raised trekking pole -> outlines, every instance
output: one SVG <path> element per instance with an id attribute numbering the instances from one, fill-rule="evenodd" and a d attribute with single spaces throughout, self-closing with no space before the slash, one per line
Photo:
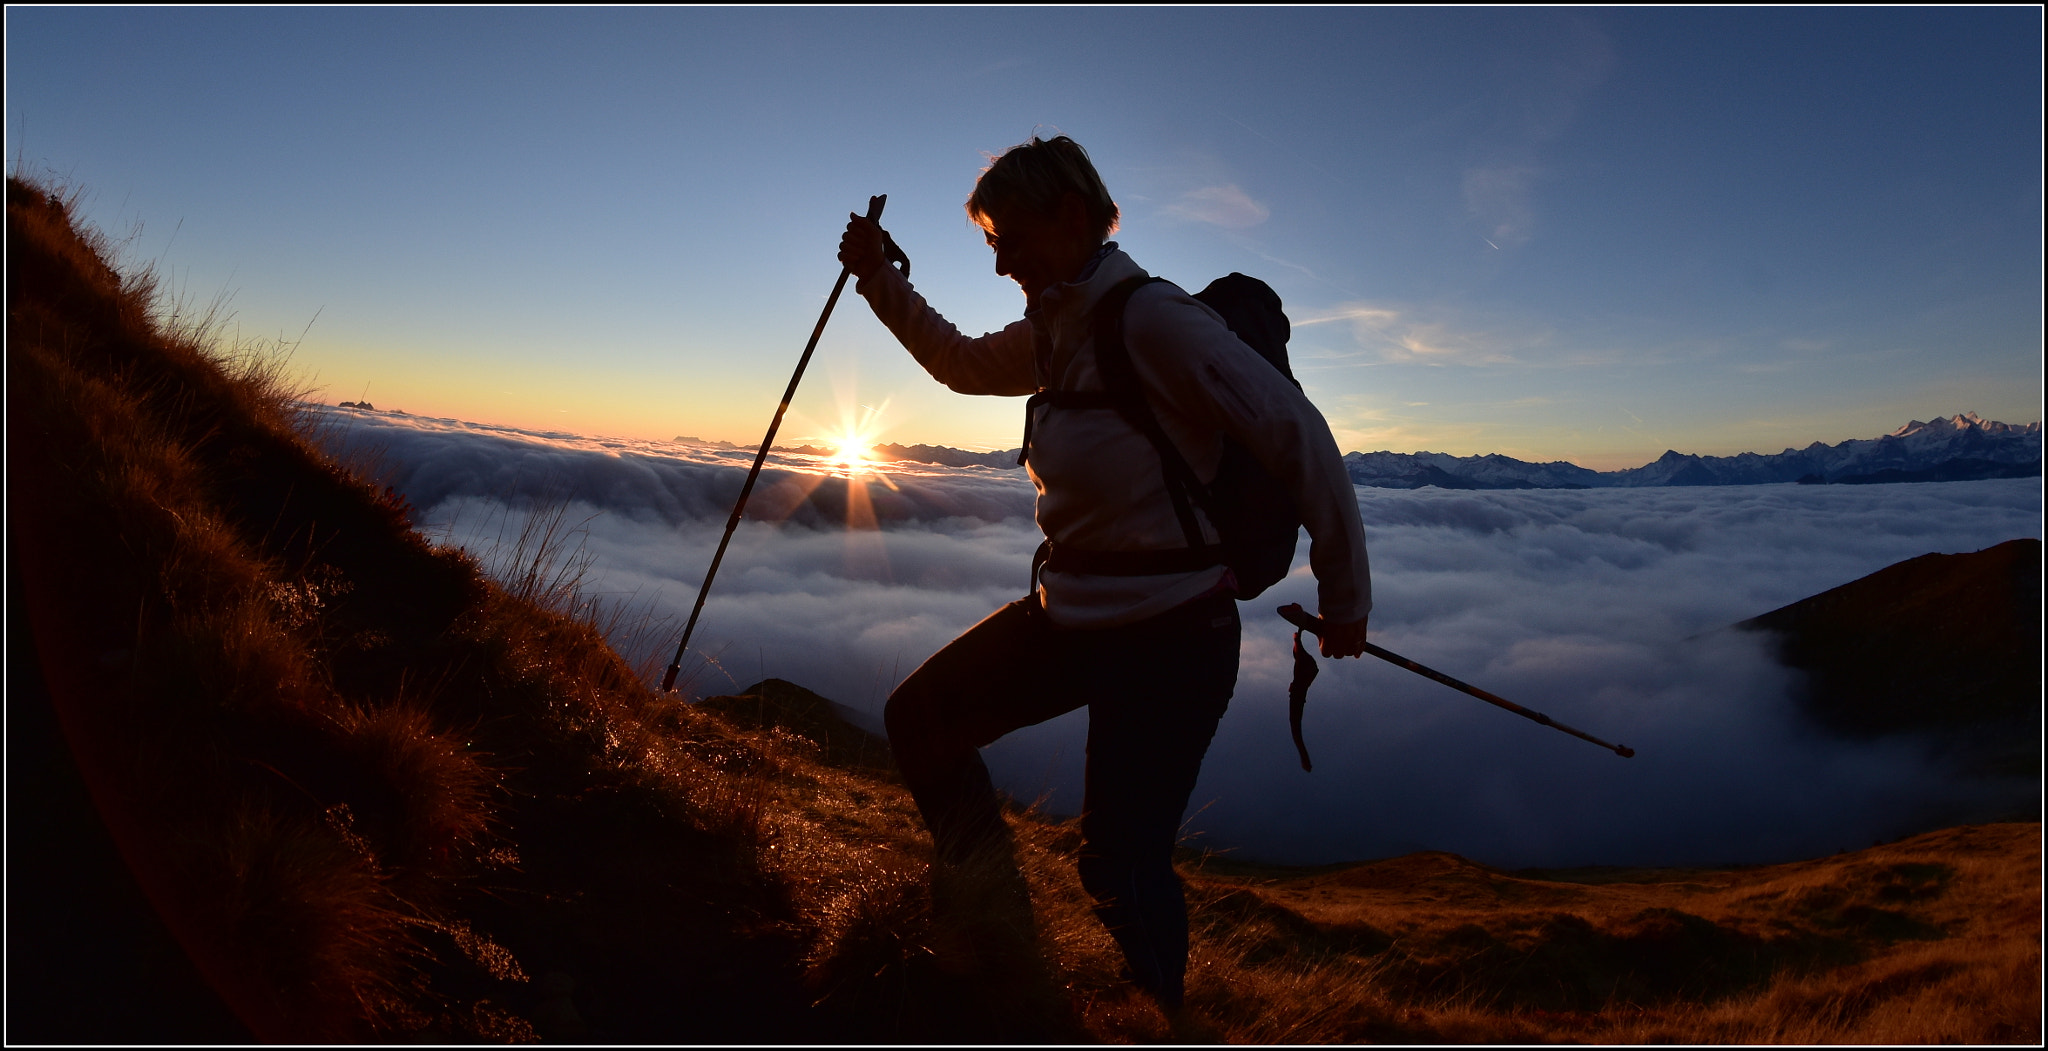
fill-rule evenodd
<path id="1" fill-rule="evenodd" d="M 1584 732 L 1557 722 L 1546 715 L 1516 704 L 1368 642 L 1363 647 L 1368 653 L 1499 707 L 1602 747 L 1624 758 L 1634 757 L 1634 749 L 1601 740 Z M 1298 628 L 1320 636 L 1323 625 L 1322 619 L 1308 613 L 1298 603 L 1279 607 L 1279 615 Z M 1298 707 L 1295 721 L 1298 727 Z M 1304 763 L 1306 767 L 1306 754 L 1304 749 Z"/>
<path id="2" fill-rule="evenodd" d="M 711 584 L 738 524 L 776 434 L 849 275 L 849 271 L 843 267 L 779 404 L 727 523 L 688 620 L 674 660 L 666 669 L 661 689 L 665 693 L 672 689 L 684 659 L 690 638 L 701 614 Z M 866 219 L 878 223 L 886 202 L 885 194 L 871 197 Z M 900 260 L 907 275 L 908 262 L 898 251 L 891 253 L 892 261 Z"/>

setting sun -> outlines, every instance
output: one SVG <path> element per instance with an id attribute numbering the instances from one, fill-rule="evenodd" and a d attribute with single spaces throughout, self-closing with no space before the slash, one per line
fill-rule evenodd
<path id="1" fill-rule="evenodd" d="M 870 454 L 871 450 L 869 442 L 865 436 L 854 433 L 849 433 L 834 439 L 835 451 L 830 462 L 842 470 L 854 472 L 867 468 L 871 463 Z"/>
<path id="2" fill-rule="evenodd" d="M 824 460 L 824 465 L 836 473 L 842 473 L 848 476 L 880 472 L 878 463 L 874 458 L 874 446 L 880 434 L 879 420 L 888 409 L 889 400 L 885 399 L 877 406 L 856 403 L 852 398 L 842 394 L 840 398 L 840 425 L 824 438 L 824 442 L 832 451 Z"/>

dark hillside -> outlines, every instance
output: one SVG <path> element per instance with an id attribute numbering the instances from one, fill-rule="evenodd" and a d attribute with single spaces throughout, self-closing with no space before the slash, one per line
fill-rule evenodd
<path id="1" fill-rule="evenodd" d="M 347 1040 L 404 1034 L 515 1040 L 549 1019 L 597 1040 L 808 1036 L 796 922 L 776 882 L 751 871 L 749 830 L 652 786 L 629 758 L 646 733 L 629 719 L 647 692 L 591 627 L 497 588 L 462 553 L 432 547 L 406 525 L 406 507 L 319 455 L 298 435 L 289 392 L 263 357 L 220 358 L 203 329 L 164 326 L 147 281 L 128 282 L 107 265 L 102 244 L 72 229 L 67 202 L 13 179 L 8 182 L 8 516 L 25 612 L 61 727 L 108 828 L 148 898 L 213 987 L 262 1040 Z M 743 763 L 752 749 L 735 741 L 704 749 Z M 658 903 L 661 910 L 614 917 L 605 908 Z M 671 767 L 704 761 L 678 749 Z M 10 993 L 19 1020 L 36 1011 Z"/>
<path id="2" fill-rule="evenodd" d="M 2041 541 L 2023 537 L 1975 553 L 1923 555 L 1747 621 L 1738 627 L 1777 633 L 1784 662 L 1809 673 L 1807 705 L 1818 720 L 1840 733 L 1863 736 L 1908 732 L 1934 733 L 1950 741 L 1983 771 L 2038 774 L 2041 721 Z"/>

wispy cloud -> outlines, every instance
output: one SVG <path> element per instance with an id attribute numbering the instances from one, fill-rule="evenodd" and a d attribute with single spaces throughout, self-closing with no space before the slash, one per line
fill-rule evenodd
<path id="1" fill-rule="evenodd" d="M 1293 261 L 1273 255 L 1248 238 L 1242 238 L 1238 246 L 1265 261 L 1296 271 L 1313 280 L 1321 281 L 1322 277 L 1309 267 Z"/>
<path id="2" fill-rule="evenodd" d="M 1481 238 L 1494 250 L 1508 251 L 1530 242 L 1538 226 L 1534 189 L 1545 173 L 1540 160 L 1548 145 L 1562 136 L 1575 121 L 1585 100 L 1605 81 L 1614 64 L 1614 49 L 1606 34 L 1591 19 L 1574 14 L 1565 16 L 1557 34 L 1539 47 L 1543 52 L 1517 83 L 1511 101 L 1512 119 L 1503 134 L 1483 145 L 1480 155 L 1488 160 L 1463 172 L 1461 192 L 1468 215 L 1477 223 Z"/>
<path id="3" fill-rule="evenodd" d="M 1387 364 L 1476 365 L 1512 364 L 1517 361 L 1500 337 L 1489 333 L 1465 329 L 1441 320 L 1418 318 L 1409 312 L 1382 305 L 1366 303 L 1349 303 L 1293 321 L 1296 328 L 1335 324 L 1347 326 L 1360 355 L 1371 362 Z"/>
<path id="4" fill-rule="evenodd" d="M 1234 183 L 1204 187 L 1184 192 L 1164 209 L 1166 213 L 1184 219 L 1207 223 L 1234 230 L 1245 229 L 1263 223 L 1271 213 L 1265 205 L 1249 196 Z"/>
<path id="5" fill-rule="evenodd" d="M 1390 308 L 1352 304 L 1345 305 L 1304 318 L 1293 319 L 1292 324 L 1296 328 L 1340 321 L 1361 322 L 1376 325 L 1389 324 L 1399 319 L 1399 312 Z"/>
<path id="6" fill-rule="evenodd" d="M 1484 231 L 1483 238 L 1496 249 L 1511 249 L 1527 243 L 1533 235 L 1535 219 L 1531 196 L 1532 186 L 1540 173 L 1536 168 L 1525 166 L 1500 166 L 1468 169 L 1464 176 L 1462 191 L 1467 212 L 1480 223 Z"/>

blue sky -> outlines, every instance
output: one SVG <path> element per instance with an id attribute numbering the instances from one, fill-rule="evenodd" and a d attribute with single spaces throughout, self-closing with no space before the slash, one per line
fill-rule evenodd
<path id="1" fill-rule="evenodd" d="M 1296 367 L 1347 449 L 1492 453 L 1617 469 L 1673 449 L 1717 455 L 1871 436 L 1936 413 L 2033 422 L 2042 405 L 2041 16 L 2038 9 L 1380 9 L 734 10 L 9 8 L 5 147 L 11 164 L 83 187 L 89 217 L 119 239 L 195 303 L 226 293 L 243 337 L 305 337 L 293 361 L 326 398 L 531 428 L 655 438 L 684 434 L 756 442 L 838 270 L 832 254 L 844 216 L 881 191 L 920 290 L 969 333 L 1001 327 L 1022 309 L 959 206 L 989 153 L 1041 131 L 1070 133 L 1090 150 L 1126 216 L 1119 240 L 1144 267 L 1193 287 L 1235 269 L 1272 282 L 1294 318 Z M 925 377 L 856 300 L 842 301 L 784 434 L 821 436 L 875 406 L 883 440 L 1002 448 L 1016 443 L 1018 402 L 955 396 Z"/>

